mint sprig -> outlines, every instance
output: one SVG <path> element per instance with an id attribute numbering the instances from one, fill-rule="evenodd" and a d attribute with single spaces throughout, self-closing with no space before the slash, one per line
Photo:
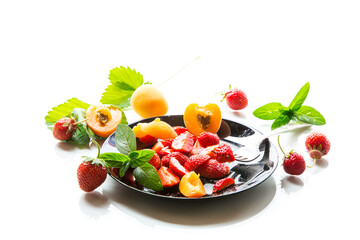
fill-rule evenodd
<path id="1" fill-rule="evenodd" d="M 310 89 L 309 81 L 301 88 L 293 99 L 288 107 L 283 106 L 281 103 L 275 102 L 269 103 L 262 106 L 256 109 L 253 113 L 254 116 L 260 119 L 267 120 L 274 120 L 271 127 L 271 130 L 281 127 L 289 123 L 290 121 L 301 122 L 314 125 L 325 125 L 326 121 L 324 117 L 317 110 L 312 107 L 308 106 L 303 106 Z"/>
<path id="2" fill-rule="evenodd" d="M 119 124 L 116 130 L 115 135 L 115 145 L 120 153 L 113 152 L 100 154 L 99 158 L 103 159 L 107 167 L 112 167 L 119 168 L 119 173 L 120 177 L 124 176 L 126 172 L 130 167 L 134 169 L 133 173 L 136 180 L 143 186 L 147 188 L 151 189 L 155 191 L 159 191 L 164 190 L 159 176 L 155 168 L 147 162 L 154 156 L 154 151 L 145 149 L 141 150 L 137 150 L 136 141 L 136 137 L 134 133 L 130 127 L 123 124 Z"/>

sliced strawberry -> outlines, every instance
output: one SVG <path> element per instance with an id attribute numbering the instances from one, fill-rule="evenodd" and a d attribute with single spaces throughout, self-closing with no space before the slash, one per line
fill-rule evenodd
<path id="1" fill-rule="evenodd" d="M 164 147 L 168 147 L 171 148 L 172 143 L 174 139 L 164 139 L 166 140 L 162 140 L 161 143 L 162 143 Z"/>
<path id="2" fill-rule="evenodd" d="M 170 147 L 165 147 L 161 149 L 158 153 L 161 158 L 164 158 L 162 157 L 166 156 L 174 151 L 175 150 L 168 148 Z"/>
<path id="3" fill-rule="evenodd" d="M 185 163 L 189 158 L 188 156 L 180 152 L 178 152 L 174 151 L 165 156 L 161 159 L 163 167 L 164 166 L 169 167 L 169 162 L 172 157 L 173 157 L 178 160 L 181 165 L 184 165 Z"/>
<path id="4" fill-rule="evenodd" d="M 220 139 L 219 139 L 218 135 L 210 132 L 202 132 L 197 138 L 197 140 L 202 147 L 207 148 L 205 147 L 216 145 L 220 143 Z"/>
<path id="5" fill-rule="evenodd" d="M 201 154 L 207 155 L 213 158 L 222 163 L 227 162 L 231 162 L 235 161 L 235 158 L 233 152 L 231 148 L 228 144 L 222 143 L 221 143 L 217 145 L 210 146 L 201 151 Z"/>
<path id="6" fill-rule="evenodd" d="M 190 156 L 192 155 L 196 155 L 201 153 L 205 148 L 202 147 L 198 141 L 195 141 L 195 143 L 193 147 L 193 148 L 189 154 Z"/>
<path id="7" fill-rule="evenodd" d="M 148 163 L 155 167 L 157 169 L 159 169 L 161 165 L 161 161 L 160 157 L 158 153 L 154 153 L 153 157 L 148 161 Z"/>
<path id="8" fill-rule="evenodd" d="M 185 162 L 184 167 L 190 171 L 196 170 L 196 169 L 210 159 L 211 158 L 207 155 L 193 155 Z"/>
<path id="9" fill-rule="evenodd" d="M 219 192 L 220 191 L 234 184 L 235 184 L 235 182 L 233 178 L 225 178 L 218 180 L 213 187 L 213 193 Z"/>
<path id="10" fill-rule="evenodd" d="M 152 150 L 156 153 L 158 153 L 163 147 L 164 149 L 164 147 L 163 143 L 159 141 L 159 142 L 156 143 L 152 148 Z"/>
<path id="11" fill-rule="evenodd" d="M 172 144 L 172 149 L 184 153 L 189 153 L 192 149 L 195 142 L 194 139 L 194 135 L 188 132 L 184 132 L 175 138 Z"/>
<path id="12" fill-rule="evenodd" d="M 228 166 L 223 163 L 221 163 L 214 159 L 209 159 L 209 160 L 205 162 L 205 163 L 198 167 L 196 171 L 200 174 L 200 176 L 207 178 L 216 179 L 222 178 L 229 174 L 230 170 L 229 166 Z"/>
<path id="13" fill-rule="evenodd" d="M 139 139 L 140 142 L 146 145 L 151 146 L 149 145 L 153 145 L 157 142 L 157 138 L 154 137 L 150 135 L 146 135 L 140 138 Z"/>
<path id="14" fill-rule="evenodd" d="M 179 135 L 189 130 L 185 127 L 181 126 L 175 126 L 174 125 L 173 130 Z"/>
<path id="15" fill-rule="evenodd" d="M 158 171 L 159 176 L 161 181 L 164 188 L 167 188 L 172 187 L 180 183 L 180 178 L 171 171 L 168 167 L 162 166 Z"/>
<path id="16" fill-rule="evenodd" d="M 179 177 L 181 178 L 182 177 L 189 172 L 187 169 L 185 169 L 175 157 L 171 157 L 169 163 L 169 167 L 171 171 Z"/>

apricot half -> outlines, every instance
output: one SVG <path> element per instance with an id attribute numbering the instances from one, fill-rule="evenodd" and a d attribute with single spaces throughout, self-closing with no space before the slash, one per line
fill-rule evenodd
<path id="1" fill-rule="evenodd" d="M 143 118 L 147 118 L 165 115 L 168 110 L 168 104 L 162 92 L 155 87 L 151 85 L 146 84 L 141 86 L 136 89 L 132 95 L 131 100 L 131 105 L 133 109 L 137 114 Z"/>
<path id="2" fill-rule="evenodd" d="M 86 121 L 89 128 L 98 136 L 103 137 L 107 137 L 111 135 L 116 129 L 116 128 L 120 123 L 122 119 L 122 112 L 119 108 L 115 107 L 99 106 L 92 105 L 90 106 L 89 106 L 86 112 Z"/>
<path id="3" fill-rule="evenodd" d="M 199 175 L 192 171 L 183 176 L 180 181 L 179 186 L 179 191 L 185 196 L 191 198 L 197 198 L 206 195 L 206 192 L 203 184 L 200 179 Z"/>
<path id="4" fill-rule="evenodd" d="M 139 123 L 134 127 L 133 128 L 134 133 L 137 138 L 141 138 L 147 135 L 149 135 L 159 139 L 173 139 L 177 137 L 177 133 L 174 130 L 169 124 L 165 122 L 160 120 L 160 118 L 156 118 L 156 119 L 149 123 Z"/>
<path id="5" fill-rule="evenodd" d="M 210 103 L 204 106 L 199 106 L 198 104 L 194 103 L 187 106 L 184 113 L 184 122 L 186 127 L 190 132 L 196 136 L 205 131 L 215 133 L 217 132 L 221 124 L 221 111 L 218 105 L 213 103 Z"/>

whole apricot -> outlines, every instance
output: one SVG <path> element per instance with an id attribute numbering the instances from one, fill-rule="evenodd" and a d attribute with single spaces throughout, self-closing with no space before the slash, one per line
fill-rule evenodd
<path id="1" fill-rule="evenodd" d="M 147 84 L 141 86 L 136 89 L 132 95 L 131 100 L 131 105 L 133 109 L 137 114 L 143 118 L 147 118 L 159 116 L 167 114 L 168 109 L 168 104 L 162 92 L 152 85 Z"/>

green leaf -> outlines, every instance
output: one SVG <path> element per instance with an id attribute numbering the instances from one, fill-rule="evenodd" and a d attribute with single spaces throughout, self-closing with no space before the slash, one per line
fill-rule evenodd
<path id="1" fill-rule="evenodd" d="M 129 168 L 130 166 L 130 161 L 126 162 L 119 170 L 119 174 L 120 178 L 123 177 Z"/>
<path id="2" fill-rule="evenodd" d="M 151 150 L 143 149 L 145 150 L 140 150 L 132 152 L 129 155 L 130 159 L 131 158 L 131 162 L 130 163 L 132 168 L 135 168 L 141 166 L 147 162 L 153 157 L 155 151 Z M 133 159 L 132 155 L 136 155 L 135 156 Z"/>
<path id="3" fill-rule="evenodd" d="M 49 129 L 52 129 L 56 121 L 62 118 L 70 115 L 74 108 L 81 108 L 86 109 L 91 105 L 86 103 L 85 103 L 76 98 L 71 98 L 65 102 L 55 107 L 50 111 L 49 111 L 45 117 L 45 122 Z"/>
<path id="4" fill-rule="evenodd" d="M 104 160 L 107 167 L 121 168 L 124 165 L 128 162 L 130 162 L 130 158 L 128 156 L 121 153 L 103 153 L 98 157 Z"/>
<path id="5" fill-rule="evenodd" d="M 269 103 L 256 109 L 253 113 L 254 116 L 261 119 L 266 120 L 272 120 L 277 118 L 281 115 L 282 111 L 288 109 L 282 105 L 283 104 L 276 102 L 272 102 L 274 103 Z"/>
<path id="6" fill-rule="evenodd" d="M 308 106 L 302 106 L 299 110 L 294 113 L 293 118 L 300 121 L 311 124 L 316 125 L 324 125 L 326 124 L 326 120 L 325 119 L 320 112 L 319 112 L 312 107 Z"/>
<path id="7" fill-rule="evenodd" d="M 290 122 L 290 117 L 286 114 L 282 114 L 277 118 L 276 118 L 271 127 L 271 130 L 273 130 L 285 125 Z"/>
<path id="8" fill-rule="evenodd" d="M 89 144 L 90 140 L 95 137 L 95 135 L 87 126 L 86 122 L 82 122 L 78 124 L 77 124 L 77 128 L 73 135 L 72 136 L 71 141 L 75 142 L 75 143 L 83 145 L 85 144 Z M 71 114 L 75 119 L 77 123 L 78 122 L 82 121 L 86 119 L 86 110 L 81 108 L 74 108 Z"/>
<path id="9" fill-rule="evenodd" d="M 100 102 L 103 104 L 113 104 L 123 109 L 130 106 L 130 100 L 133 93 L 136 89 L 144 83 L 143 76 L 139 73 L 128 67 L 126 68 L 122 66 L 119 68 L 115 68 L 110 70 L 109 79 L 111 83 L 105 90 L 105 91 L 102 95 Z"/>
<path id="10" fill-rule="evenodd" d="M 136 150 L 136 137 L 132 129 L 128 126 L 123 124 L 119 124 L 117 127 L 115 134 L 115 144 L 119 152 L 124 154 L 127 155 L 131 152 Z"/>
<path id="11" fill-rule="evenodd" d="M 310 85 L 309 82 L 305 84 L 299 91 L 290 104 L 289 107 L 290 110 L 297 111 L 301 107 L 305 100 L 307 96 L 310 89 Z"/>
<path id="12" fill-rule="evenodd" d="M 162 185 L 161 180 L 156 170 L 151 164 L 147 163 L 143 165 L 135 168 L 133 172 L 133 174 L 136 180 L 137 181 L 143 186 L 147 188 L 151 189 L 155 191 L 160 191 L 164 190 Z"/>

